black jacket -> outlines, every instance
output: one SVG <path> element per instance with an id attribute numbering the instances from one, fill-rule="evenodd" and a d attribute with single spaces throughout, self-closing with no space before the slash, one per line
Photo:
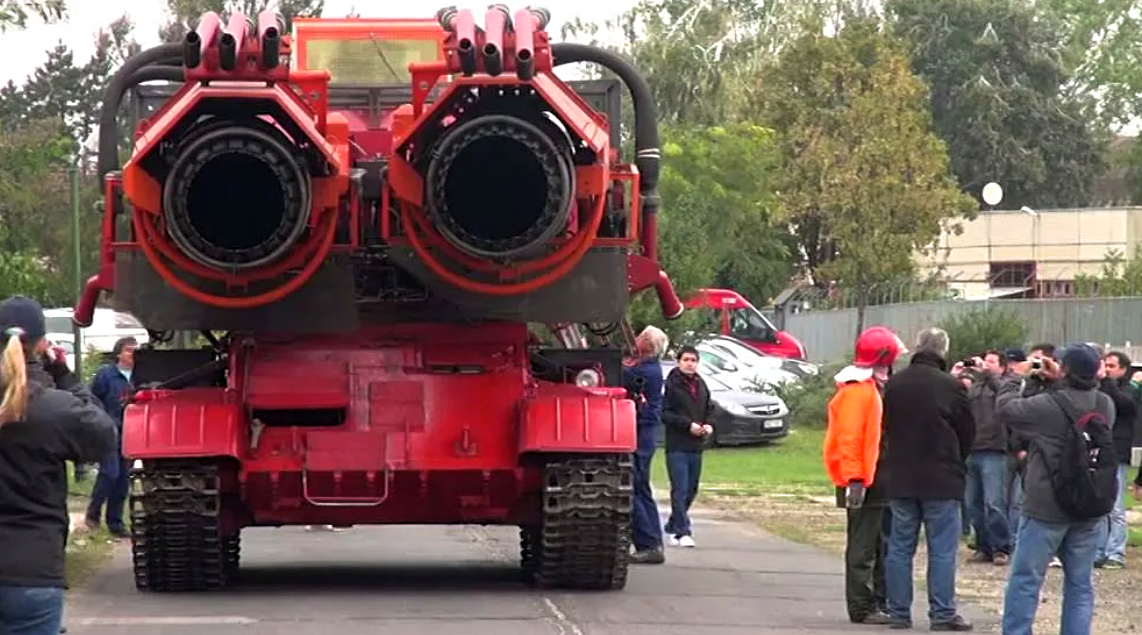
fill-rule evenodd
<path id="1" fill-rule="evenodd" d="M 0 573 L 0 585 L 64 587 L 64 555 L 69 526 L 67 503 L 68 487 L 65 462 L 101 462 L 118 446 L 118 433 L 116 424 L 87 389 L 72 378 L 67 389 L 57 389 L 38 361 L 29 364 L 29 401 L 25 420 L 0 426 Z"/>
<path id="2" fill-rule="evenodd" d="M 665 429 L 665 451 L 702 451 L 707 439 L 701 437 L 697 437 L 690 433 L 690 427 L 692 423 L 713 425 L 714 404 L 707 386 L 698 374 L 688 377 L 677 368 L 673 368 L 665 380 L 665 396 L 663 404 L 662 419 Z"/>
<path id="3" fill-rule="evenodd" d="M 1111 398 L 1115 406 L 1116 417 L 1113 423 L 1112 433 L 1116 457 L 1120 464 L 1130 464 L 1132 447 L 1141 447 L 1138 431 L 1139 425 L 1139 398 L 1136 392 L 1130 384 L 1128 375 L 1118 380 L 1105 377 L 1100 383 L 1100 390 Z"/>
<path id="4" fill-rule="evenodd" d="M 1003 421 L 997 416 L 995 403 L 999 387 L 999 378 L 989 374 L 981 374 L 973 379 L 973 384 L 968 390 L 969 403 L 976 429 L 972 451 L 990 451 L 1007 452 L 1009 441 L 1007 428 Z"/>
<path id="5" fill-rule="evenodd" d="M 947 372 L 946 362 L 936 355 L 920 352 L 913 356 L 910 365 L 889 379 L 885 387 L 884 412 L 885 457 L 881 465 L 885 486 L 885 494 L 892 499 L 963 500 L 966 477 L 965 461 L 971 450 L 975 435 L 975 424 L 969 405 L 966 388 Z"/>

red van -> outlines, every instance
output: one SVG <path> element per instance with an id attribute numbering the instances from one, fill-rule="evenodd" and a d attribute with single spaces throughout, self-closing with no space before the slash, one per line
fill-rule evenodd
<path id="1" fill-rule="evenodd" d="M 722 335 L 728 335 L 736 338 L 765 354 L 792 359 L 807 360 L 806 350 L 801 342 L 790 333 L 779 330 L 751 303 L 735 291 L 726 289 L 701 289 L 683 304 L 688 309 L 702 312 L 709 320 L 709 328 Z"/>

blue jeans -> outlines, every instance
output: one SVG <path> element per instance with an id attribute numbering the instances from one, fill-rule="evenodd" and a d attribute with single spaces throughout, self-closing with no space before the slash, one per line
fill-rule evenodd
<path id="1" fill-rule="evenodd" d="M 895 618 L 910 621 L 913 598 L 913 563 L 922 524 L 926 535 L 928 551 L 927 583 L 930 621 L 934 623 L 950 621 L 956 616 L 955 585 L 959 540 L 962 523 L 960 516 L 960 500 L 949 500 L 892 499 L 889 504 L 892 517 L 887 557 L 885 565 L 888 613 Z"/>
<path id="2" fill-rule="evenodd" d="M 64 592 L 62 588 L 52 587 L 30 587 L 0 586 L 0 632 L 4 635 L 58 635 L 61 627 L 64 601 Z"/>
<path id="3" fill-rule="evenodd" d="M 1125 565 L 1128 534 L 1128 529 L 1126 518 L 1125 495 L 1129 480 L 1129 464 L 1120 464 L 1118 471 L 1118 494 L 1114 508 L 1103 523 L 1102 538 L 1099 543 L 1100 547 L 1096 556 L 1096 561 L 1112 560 Z"/>
<path id="4" fill-rule="evenodd" d="M 637 551 L 642 551 L 661 548 L 663 543 L 661 525 L 657 507 L 650 487 L 650 476 L 652 461 L 656 448 L 657 440 L 655 428 L 640 426 L 638 430 L 638 447 L 633 458 L 632 542 Z"/>
<path id="5" fill-rule="evenodd" d="M 1011 553 L 1011 542 L 1007 500 L 1008 478 L 1008 458 L 1005 452 L 980 451 L 972 453 L 966 461 L 967 479 L 965 497 L 968 514 L 976 535 L 976 549 L 987 556 Z"/>
<path id="6" fill-rule="evenodd" d="M 1060 635 L 1090 635 L 1094 609 L 1093 568 L 1100 538 L 1103 532 L 1104 518 L 1064 524 L 1046 523 L 1032 518 L 1024 517 L 1021 524 L 1005 595 L 1002 628 L 1003 635 L 1031 635 L 1036 612 L 1040 601 L 1040 593 L 1049 564 L 1057 554 L 1062 563 L 1064 576 L 1061 626 Z"/>
<path id="7" fill-rule="evenodd" d="M 1012 547 L 1012 554 L 1017 546 L 1017 542 L 1022 520 L 1022 506 L 1024 495 L 1022 476 L 1017 470 L 1012 474 L 1008 502 L 1008 520 L 1010 531 Z"/>
<path id="8" fill-rule="evenodd" d="M 118 532 L 124 530 L 123 514 L 130 487 L 130 463 L 122 458 L 116 453 L 114 457 L 110 457 L 102 463 L 95 483 L 93 487 L 86 515 L 87 522 L 96 525 L 100 523 L 103 508 L 106 504 L 106 522 L 109 530 Z"/>
<path id="9" fill-rule="evenodd" d="M 666 532 L 677 537 L 692 535 L 692 525 L 688 512 L 698 492 L 702 465 L 702 452 L 668 451 L 666 455 L 666 462 L 670 483 L 671 514 L 665 526 Z"/>

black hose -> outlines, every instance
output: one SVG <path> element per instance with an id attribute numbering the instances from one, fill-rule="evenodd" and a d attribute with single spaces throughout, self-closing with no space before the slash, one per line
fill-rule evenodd
<path id="1" fill-rule="evenodd" d="M 181 63 L 182 59 L 183 45 L 179 44 L 165 44 L 148 49 L 127 59 L 111 78 L 104 92 L 99 122 L 98 159 L 98 172 L 101 180 L 107 173 L 119 169 L 118 144 L 119 140 L 117 116 L 120 104 L 124 95 L 133 86 L 131 82 L 134 74 L 145 67 L 166 62 Z"/>
<path id="2" fill-rule="evenodd" d="M 555 66 L 586 61 L 598 64 L 615 73 L 626 85 L 631 95 L 635 116 L 635 135 L 636 155 L 635 162 L 640 174 L 640 195 L 642 202 L 642 213 L 644 217 L 658 213 L 660 202 L 657 190 L 660 166 L 660 152 L 656 110 L 652 93 L 644 77 L 622 56 L 607 50 L 584 44 L 562 42 L 550 45 Z"/>

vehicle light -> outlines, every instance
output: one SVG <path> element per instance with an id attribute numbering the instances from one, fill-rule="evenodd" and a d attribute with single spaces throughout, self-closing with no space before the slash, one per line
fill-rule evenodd
<path id="1" fill-rule="evenodd" d="M 575 380 L 576 385 L 586 388 L 599 386 L 600 382 L 600 378 L 599 373 L 591 369 L 586 369 L 579 372 L 576 377 Z"/>
<path id="2" fill-rule="evenodd" d="M 748 415 L 749 411 L 743 406 L 737 403 L 728 402 L 718 404 L 724 409 L 731 414 L 741 416 Z"/>

